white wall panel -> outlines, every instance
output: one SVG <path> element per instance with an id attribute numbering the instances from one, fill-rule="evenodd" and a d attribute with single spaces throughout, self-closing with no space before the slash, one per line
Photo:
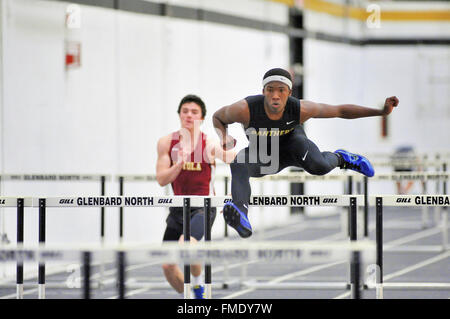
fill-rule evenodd
<path id="1" fill-rule="evenodd" d="M 267 69 L 275 66 L 288 67 L 289 51 L 286 35 L 210 23 L 148 15 L 81 5 L 81 29 L 65 30 L 64 22 L 67 3 L 18 0 L 5 2 L 6 12 L 1 16 L 6 27 L 3 32 L 5 46 L 2 53 L 4 61 L 4 97 L 3 110 L 4 154 L 3 173 L 60 173 L 155 174 L 157 139 L 179 128 L 179 120 L 176 112 L 180 98 L 189 93 L 198 94 L 206 101 L 208 112 L 203 128 L 212 137 L 216 134 L 212 128 L 211 117 L 215 110 L 252 94 L 261 93 L 261 78 Z M 47 237 L 49 242 L 99 241 L 100 221 L 99 209 L 73 209 L 67 210 L 49 209 Z M 139 209 L 125 209 L 124 222 L 124 240 L 129 241 L 160 241 L 165 227 L 166 209 Z M 1 194 L 7 196 L 27 195 L 32 196 L 98 195 L 100 191 L 99 183 L 48 183 L 2 182 Z M 253 11 L 248 15 L 268 21 L 282 22 L 283 6 L 250 0 L 245 6 L 225 13 Z M 81 67 L 74 69 L 64 70 L 64 44 L 67 39 L 81 42 Z M 125 183 L 125 195 L 163 195 L 168 190 L 153 183 Z M 113 242 L 118 241 L 118 208 L 106 208 L 106 241 Z M 2 223 L 11 240 L 15 240 L 15 212 L 11 210 L 2 214 Z M 37 242 L 37 215 L 31 214 L 26 220 L 26 241 Z M 214 237 L 223 236 L 223 219 L 219 214 L 213 232 Z M 221 11 L 219 3 L 197 1 L 206 10 Z M 106 188 L 107 195 L 118 195 L 117 181 L 109 181 Z M 235 131 L 237 136 L 245 137 L 239 125 Z M 220 179 L 216 184 L 222 195 L 223 185 Z M 259 224 L 257 211 L 254 218 L 255 227 Z M 171 4 L 187 5 L 173 0 Z"/>
<path id="2" fill-rule="evenodd" d="M 359 46 L 308 39 L 304 42 L 305 58 L 305 99 L 333 104 L 349 103 L 381 108 L 386 97 L 396 95 L 400 100 L 400 105 L 388 118 L 388 138 L 381 138 L 381 117 L 352 120 L 331 119 L 327 120 L 309 120 L 305 126 L 309 137 L 318 144 L 319 148 L 333 150 L 338 147 L 361 153 L 392 152 L 400 145 L 413 145 L 419 153 L 450 149 L 447 139 L 442 139 L 443 135 L 447 135 L 450 119 L 448 115 L 450 108 L 448 96 L 450 91 L 450 52 L 447 46 L 432 45 L 375 45 Z M 310 31 L 319 31 L 334 35 L 345 37 L 374 39 L 379 38 L 391 39 L 444 38 L 448 37 L 448 21 L 393 21 L 381 20 L 380 28 L 369 28 L 364 21 L 349 19 L 307 9 L 305 13 L 305 28 Z M 448 4 L 432 2 L 390 2 L 375 2 L 384 11 L 446 10 Z M 371 193 L 395 193 L 394 183 L 377 183 L 371 186 Z M 321 191 L 320 186 L 308 185 L 308 191 L 316 192 Z M 328 187 L 321 190 L 338 191 Z M 341 5 L 344 1 L 332 1 Z M 358 34 L 358 23 L 361 30 Z"/>
<path id="3" fill-rule="evenodd" d="M 235 16 L 239 16 L 252 19 L 260 20 L 268 22 L 277 23 L 284 25 L 288 24 L 288 7 L 280 3 L 262 0 L 249 0 L 245 1 L 237 0 L 229 0 L 225 1 L 219 0 L 201 0 L 203 9 L 224 13 Z M 177 1 L 181 2 L 184 0 L 179 0 Z"/>

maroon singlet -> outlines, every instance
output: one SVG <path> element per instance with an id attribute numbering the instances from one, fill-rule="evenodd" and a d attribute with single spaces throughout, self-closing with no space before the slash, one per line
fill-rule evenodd
<path id="1" fill-rule="evenodd" d="M 206 134 L 201 133 L 194 151 L 190 155 L 189 162 L 184 163 L 181 171 L 175 180 L 171 183 L 174 195 L 198 195 L 202 196 L 214 194 L 211 183 L 211 163 L 209 163 L 206 152 Z M 180 137 L 179 132 L 172 133 L 172 138 L 169 153 L 171 156 L 172 165 L 176 162 L 180 145 Z"/>

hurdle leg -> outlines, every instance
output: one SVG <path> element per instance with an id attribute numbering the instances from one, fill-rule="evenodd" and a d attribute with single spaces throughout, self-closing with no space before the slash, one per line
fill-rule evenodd
<path id="1" fill-rule="evenodd" d="M 360 260 L 358 251 L 351 251 L 350 256 L 351 256 L 350 269 L 350 286 L 352 299 L 361 299 L 360 286 L 360 279 L 359 281 L 360 273 Z M 357 242 L 357 206 L 356 197 L 350 197 L 350 238 L 351 242 Z"/>
<path id="2" fill-rule="evenodd" d="M 183 231 L 185 245 L 190 243 L 190 198 L 184 198 L 183 201 Z M 189 264 L 185 264 L 184 267 L 184 299 L 191 299 L 191 291 L 190 268 L 191 268 Z"/>
<path id="3" fill-rule="evenodd" d="M 124 299 L 125 297 L 125 289 L 126 291 L 125 282 L 125 275 L 126 277 L 125 270 L 125 262 L 126 264 L 125 257 L 125 252 L 123 251 L 118 251 L 117 255 L 118 279 L 118 293 L 119 299 Z"/>
<path id="4" fill-rule="evenodd" d="M 83 289 L 83 298 L 86 299 L 90 299 L 91 297 L 90 275 L 91 273 L 91 252 L 83 252 L 82 256 L 83 268 L 83 284 L 84 282 Z"/>
<path id="5" fill-rule="evenodd" d="M 123 206 L 120 206 L 119 209 L 119 241 L 122 242 L 123 240 L 123 210 L 124 210 Z M 123 176 L 120 176 L 119 179 L 119 196 L 123 196 L 124 192 L 124 189 Z"/>
<path id="6" fill-rule="evenodd" d="M 209 198 L 205 198 L 204 201 L 204 238 L 205 242 L 210 242 L 211 240 L 211 199 Z M 212 275 L 211 264 L 205 263 L 205 291 L 206 299 L 211 299 L 212 297 Z"/>
<path id="7" fill-rule="evenodd" d="M 224 267 L 223 276 L 223 285 L 222 285 L 224 289 L 228 288 L 229 274 L 228 264 L 226 263 L 222 266 Z M 225 176 L 224 181 L 224 189 L 225 187 L 224 195 L 227 196 L 228 194 L 228 178 L 229 177 Z M 227 239 L 228 237 L 228 228 L 227 223 L 224 223 L 224 239 Z"/>
<path id="8" fill-rule="evenodd" d="M 376 299 L 383 299 L 383 206 L 383 202 L 382 197 L 376 197 L 376 262 L 378 274 L 376 277 L 377 282 L 376 283 Z"/>
<path id="9" fill-rule="evenodd" d="M 45 198 L 40 198 L 39 201 L 39 243 L 44 246 L 45 242 L 46 233 L 45 228 L 46 202 Z M 38 271 L 38 299 L 45 299 L 45 262 L 39 262 Z"/>
<path id="10" fill-rule="evenodd" d="M 424 229 L 428 227 L 429 223 L 429 217 L 428 213 L 429 211 L 429 207 L 427 206 L 422 206 L 421 211 L 422 209 L 422 228 Z M 425 179 L 423 182 L 422 180 L 422 194 L 425 195 L 427 194 L 427 183 Z"/>
<path id="11" fill-rule="evenodd" d="M 444 228 L 442 230 L 442 249 L 445 250 L 448 248 L 448 212 L 447 207 L 444 207 L 443 211 L 441 212 L 442 226 L 440 227 Z"/>
<path id="12" fill-rule="evenodd" d="M 18 246 L 23 244 L 24 238 L 24 198 L 18 198 L 17 201 L 17 242 Z M 17 262 L 16 281 L 17 289 L 16 290 L 17 295 L 17 299 L 23 299 L 24 294 L 23 285 L 23 262 Z"/>
<path id="13" fill-rule="evenodd" d="M 443 246 L 443 250 L 446 250 L 448 247 L 448 207 L 443 207 L 441 213 L 442 225 L 443 229 L 442 236 Z M 447 182 L 445 179 L 442 186 L 443 190 L 443 194 L 446 195 L 447 193 Z M 447 164 L 443 162 L 443 172 L 446 173 L 447 169 Z"/>
<path id="14" fill-rule="evenodd" d="M 105 207 L 102 206 L 100 209 L 101 220 L 100 223 L 100 242 L 102 247 L 104 246 L 105 238 Z M 99 267 L 100 271 L 99 278 L 99 287 L 102 288 L 103 286 L 104 272 L 105 268 L 103 258 L 102 260 L 101 258 Z M 101 176 L 101 196 L 105 196 L 105 176 Z"/>
<path id="15" fill-rule="evenodd" d="M 366 176 L 364 176 L 364 238 L 368 238 L 368 212 L 369 208 L 368 199 L 368 177 Z"/>
<path id="16" fill-rule="evenodd" d="M 349 236 L 350 238 L 351 232 L 351 210 L 352 210 L 351 206 L 348 207 L 347 218 L 347 236 Z M 348 195 L 352 195 L 353 193 L 353 180 L 352 176 L 348 176 L 348 182 L 347 180 L 348 186 L 348 190 L 347 188 L 348 194 Z"/>

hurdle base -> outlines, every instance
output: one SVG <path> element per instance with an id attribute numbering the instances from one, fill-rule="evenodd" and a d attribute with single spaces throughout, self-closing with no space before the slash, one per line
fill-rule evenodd
<path id="1" fill-rule="evenodd" d="M 443 245 L 415 245 L 393 246 L 388 246 L 388 245 L 384 248 L 384 252 L 439 252 L 443 252 L 447 250 L 447 247 Z"/>
<path id="2" fill-rule="evenodd" d="M 17 299 L 23 299 L 24 297 L 24 289 L 23 284 L 18 284 L 17 283 L 16 288 Z"/>
<path id="3" fill-rule="evenodd" d="M 341 290 L 350 290 L 350 284 L 345 282 L 301 282 L 295 283 L 291 282 L 281 283 L 267 283 L 251 281 L 247 281 L 243 283 L 244 287 L 255 289 L 284 289 L 288 290 L 293 289 L 323 289 L 330 290 L 334 289 Z"/>
<path id="4" fill-rule="evenodd" d="M 191 288 L 191 284 L 189 283 L 185 283 L 184 286 L 184 299 L 192 299 Z"/>
<path id="5" fill-rule="evenodd" d="M 450 290 L 450 283 L 428 282 L 430 283 L 422 282 L 391 282 L 389 283 L 383 283 L 382 285 L 382 289 L 385 290 L 403 290 L 407 289 L 410 290 L 439 289 L 446 290 Z M 377 289 L 377 287 L 369 284 L 367 289 Z"/>
<path id="6" fill-rule="evenodd" d="M 44 299 L 46 298 L 45 295 L 46 284 L 38 284 L 38 299 Z"/>
<path id="7" fill-rule="evenodd" d="M 212 299 L 212 284 L 205 284 L 205 295 L 206 299 Z"/>
<path id="8" fill-rule="evenodd" d="M 73 286 L 69 287 L 66 283 L 62 282 L 46 282 L 45 285 L 41 284 L 33 283 L 29 283 L 25 282 L 25 283 L 20 285 L 11 283 L 0 284 L 1 289 L 2 288 L 12 288 L 16 287 L 18 292 L 20 287 L 22 293 L 24 288 L 36 288 L 43 289 L 47 288 L 52 289 L 52 288 L 59 289 L 81 289 L 84 287 L 80 284 L 76 284 Z M 106 286 L 97 282 L 91 282 L 91 289 L 99 289 Z"/>

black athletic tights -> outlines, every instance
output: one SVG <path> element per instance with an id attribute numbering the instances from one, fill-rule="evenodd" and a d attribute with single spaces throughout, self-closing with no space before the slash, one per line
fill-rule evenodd
<path id="1" fill-rule="evenodd" d="M 241 150 L 230 165 L 232 177 L 231 187 L 233 202 L 244 211 L 248 211 L 242 205 L 248 206 L 251 194 L 251 189 L 249 179 L 251 177 L 261 177 L 266 175 L 275 174 L 290 166 L 301 167 L 307 172 L 313 175 L 323 175 L 328 173 L 339 165 L 339 158 L 335 153 L 329 152 L 321 152 L 318 148 L 312 141 L 308 139 L 302 128 L 299 125 L 290 136 L 279 143 L 279 152 L 278 165 L 271 165 L 274 161 L 267 163 L 261 163 L 259 157 L 250 156 L 251 146 Z"/>

